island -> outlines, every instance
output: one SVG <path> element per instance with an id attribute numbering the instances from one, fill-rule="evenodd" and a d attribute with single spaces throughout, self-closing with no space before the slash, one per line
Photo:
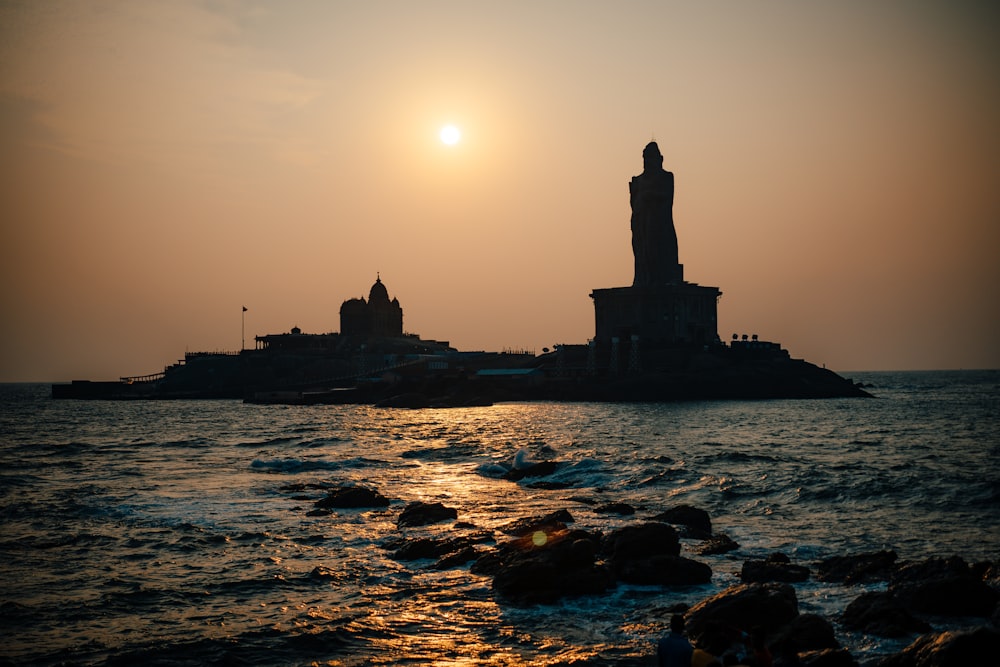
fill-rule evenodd
<path id="1" fill-rule="evenodd" d="M 594 289 L 595 333 L 586 343 L 558 345 L 537 355 L 527 350 L 459 351 L 446 342 L 404 333 L 402 308 L 378 275 L 367 296 L 347 299 L 340 308 L 340 332 L 310 334 L 294 328 L 285 333 L 256 336 L 254 348 L 230 353 L 191 352 L 161 372 L 104 382 L 83 380 L 51 385 L 53 398 L 126 400 L 236 398 L 252 403 L 318 404 L 363 403 L 389 407 L 453 407 L 489 405 L 499 401 L 657 401 L 871 397 L 862 387 L 832 371 L 793 357 L 779 344 L 743 334 L 726 343 L 718 335 L 717 312 L 721 289 L 684 281 L 673 217 L 674 175 L 662 168 L 663 156 L 656 141 L 648 143 L 642 153 L 644 171 L 629 182 L 634 276 L 632 286 Z"/>

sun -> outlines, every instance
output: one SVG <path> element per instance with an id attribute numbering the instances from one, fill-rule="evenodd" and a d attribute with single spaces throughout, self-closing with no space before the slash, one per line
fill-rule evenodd
<path id="1" fill-rule="evenodd" d="M 453 125 L 445 125 L 440 131 L 439 135 L 440 139 L 444 144 L 451 145 L 458 143 L 461 138 L 461 133 L 459 129 Z"/>

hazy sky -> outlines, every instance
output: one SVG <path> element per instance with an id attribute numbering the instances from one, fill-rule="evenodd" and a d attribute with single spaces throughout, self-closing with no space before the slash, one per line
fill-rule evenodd
<path id="1" fill-rule="evenodd" d="M 675 219 L 686 280 L 720 288 L 719 334 L 745 333 L 780 342 L 795 356 L 839 370 L 1000 367 L 1000 4 L 987 2 L 451 2 L 27 1 L 0 2 L 0 380 L 108 379 L 160 370 L 189 351 L 239 349 L 242 305 L 246 305 L 246 338 L 298 328 L 311 333 L 338 331 L 340 303 L 367 294 L 378 273 L 404 309 L 404 329 L 464 349 L 541 348 L 558 343 L 584 343 L 595 334 L 591 289 L 630 285 L 633 278 L 627 182 L 642 170 L 641 148 L 655 137 L 676 180 Z M 437 136 L 448 122 L 462 130 L 461 142 L 447 147 Z"/>

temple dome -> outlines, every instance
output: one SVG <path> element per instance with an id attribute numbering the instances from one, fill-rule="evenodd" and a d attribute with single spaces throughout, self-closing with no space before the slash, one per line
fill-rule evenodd
<path id="1" fill-rule="evenodd" d="M 386 287 L 381 282 L 380 277 L 376 277 L 378 278 L 371 288 L 368 299 L 369 303 L 389 303 L 389 296 Z"/>

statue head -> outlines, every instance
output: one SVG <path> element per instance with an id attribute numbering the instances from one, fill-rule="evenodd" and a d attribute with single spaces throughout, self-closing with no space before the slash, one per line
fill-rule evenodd
<path id="1" fill-rule="evenodd" d="M 646 145 L 642 154 L 644 165 L 644 172 L 656 171 L 662 169 L 663 156 L 660 151 L 657 143 L 654 141 Z"/>

